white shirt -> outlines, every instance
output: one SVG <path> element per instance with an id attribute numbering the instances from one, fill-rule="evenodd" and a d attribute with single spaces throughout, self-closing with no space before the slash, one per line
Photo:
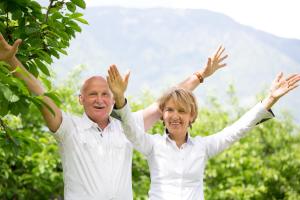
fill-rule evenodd
<path id="1" fill-rule="evenodd" d="M 118 200 L 132 200 L 132 187 L 131 176 L 132 154 L 132 146 L 123 133 L 120 121 L 110 117 L 110 122 L 106 128 L 102 130 L 84 114 L 81 118 L 63 113 L 63 119 L 58 131 L 55 133 L 55 137 L 59 144 L 63 168 L 64 180 L 64 200 L 107 200 L 111 199 Z M 142 129 L 144 128 L 142 112 L 138 112 L 133 118 L 136 124 Z"/>
<path id="2" fill-rule="evenodd" d="M 178 148 L 173 140 L 169 138 L 167 134 L 161 135 L 158 134 L 154 135 L 147 134 L 133 122 L 131 113 L 127 104 L 123 109 L 115 110 L 121 118 L 123 128 L 125 133 L 136 149 L 143 153 L 147 158 L 151 176 L 151 184 L 149 194 L 149 199 L 154 200 L 204 200 L 203 187 L 203 179 L 205 166 L 208 159 L 214 155 L 224 150 L 242 137 L 259 122 L 264 119 L 273 117 L 273 115 L 265 109 L 260 102 L 232 125 L 217 133 L 206 137 L 202 137 L 198 136 L 194 138 L 188 137 L 187 142 Z"/>

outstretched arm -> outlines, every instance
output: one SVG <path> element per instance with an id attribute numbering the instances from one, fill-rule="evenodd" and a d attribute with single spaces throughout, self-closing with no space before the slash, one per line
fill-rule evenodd
<path id="1" fill-rule="evenodd" d="M 4 38 L 1 33 L 0 36 L 0 60 L 5 62 L 10 65 L 9 70 L 12 71 L 15 76 L 23 80 L 26 84 L 30 91 L 36 95 L 43 95 L 45 91 L 44 90 L 40 82 L 30 73 L 29 73 L 19 60 L 17 59 L 16 54 L 18 50 L 18 48 L 22 41 L 20 39 L 16 40 L 12 46 L 8 44 Z M 45 96 L 44 95 L 43 100 L 54 112 L 55 114 L 54 116 L 49 109 L 45 106 L 42 106 L 41 111 L 44 118 L 49 129 L 53 132 L 57 130 L 60 125 L 62 120 L 62 116 L 61 112 L 54 102 L 49 97 Z M 15 70 L 18 66 L 21 70 L 22 71 L 16 70 Z"/>
<path id="2" fill-rule="evenodd" d="M 227 64 L 222 62 L 229 56 L 226 54 L 224 56 L 225 49 L 223 46 L 219 46 L 215 53 L 210 57 L 209 57 L 205 66 L 200 70 L 196 72 L 178 85 L 180 87 L 187 89 L 191 91 L 193 90 L 201 83 L 207 78 L 213 74 L 218 70 L 226 66 L 226 65 Z"/>
<path id="3" fill-rule="evenodd" d="M 186 89 L 191 91 L 193 90 L 201 83 L 207 78 L 213 74 L 218 70 L 226 66 L 226 65 L 227 64 L 222 62 L 229 56 L 226 54 L 224 56 L 225 49 L 223 46 L 219 46 L 215 53 L 210 57 L 209 57 L 207 62 L 204 68 L 196 72 L 190 76 L 178 85 L 178 86 Z M 143 110 L 145 129 L 148 130 L 154 123 L 160 119 L 161 115 L 160 111 L 159 110 L 158 104 L 155 102 Z"/>
<path id="4" fill-rule="evenodd" d="M 269 95 L 264 99 L 262 103 L 263 103 L 264 107 L 268 110 L 282 97 L 292 90 L 299 86 L 300 76 L 300 74 L 294 74 L 287 76 L 289 77 L 284 77 L 283 73 L 281 71 L 273 81 L 270 90 Z"/>
<path id="5" fill-rule="evenodd" d="M 272 83 L 270 92 L 266 99 L 263 100 L 263 102 L 258 104 L 253 108 L 245 114 L 237 121 L 230 126 L 226 128 L 218 133 L 204 138 L 208 156 L 210 157 L 222 151 L 244 136 L 247 132 L 254 128 L 259 123 L 267 119 L 272 118 L 272 114 L 268 111 L 279 99 L 290 91 L 298 87 L 298 83 L 300 80 L 300 74 L 293 74 L 285 78 L 282 73 L 279 73 Z"/>

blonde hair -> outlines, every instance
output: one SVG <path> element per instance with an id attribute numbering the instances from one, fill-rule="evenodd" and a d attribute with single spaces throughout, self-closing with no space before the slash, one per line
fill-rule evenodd
<path id="1" fill-rule="evenodd" d="M 192 123 L 196 120 L 198 113 L 198 108 L 197 104 L 196 99 L 192 92 L 189 91 L 182 88 L 174 87 L 164 93 L 158 100 L 159 108 L 162 113 L 164 109 L 166 104 L 169 100 L 173 100 L 177 106 L 181 107 L 182 108 L 186 111 L 190 113 L 191 113 L 192 119 L 191 123 Z"/>

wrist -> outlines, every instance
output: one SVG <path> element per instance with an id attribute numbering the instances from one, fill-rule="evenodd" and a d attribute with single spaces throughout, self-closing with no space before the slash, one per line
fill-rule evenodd
<path id="1" fill-rule="evenodd" d="M 14 56 L 6 60 L 4 60 L 10 67 L 11 70 L 14 70 L 18 65 L 18 59 Z"/>
<path id="2" fill-rule="evenodd" d="M 267 110 L 271 109 L 272 106 L 277 102 L 279 98 L 277 98 L 275 97 L 270 94 L 262 101 L 262 102 Z"/>
<path id="3" fill-rule="evenodd" d="M 115 107 L 116 109 L 120 109 L 124 107 L 126 103 L 126 101 L 124 95 L 119 95 L 121 96 L 116 95 L 114 96 L 115 102 Z"/>
<path id="4" fill-rule="evenodd" d="M 198 79 L 200 83 L 203 83 L 205 77 L 204 76 L 203 72 L 202 71 L 198 71 L 194 73 L 194 74 Z"/>

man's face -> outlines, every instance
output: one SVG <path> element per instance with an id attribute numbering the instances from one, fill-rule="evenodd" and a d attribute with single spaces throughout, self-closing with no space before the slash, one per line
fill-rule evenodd
<path id="1" fill-rule="evenodd" d="M 104 78 L 97 76 L 98 77 L 93 77 L 87 80 L 84 84 L 81 91 L 81 95 L 79 96 L 79 100 L 82 105 L 83 105 L 85 112 L 89 118 L 93 121 L 97 123 L 99 123 L 107 121 L 113 106 L 114 102 L 112 94 L 106 81 Z"/>

